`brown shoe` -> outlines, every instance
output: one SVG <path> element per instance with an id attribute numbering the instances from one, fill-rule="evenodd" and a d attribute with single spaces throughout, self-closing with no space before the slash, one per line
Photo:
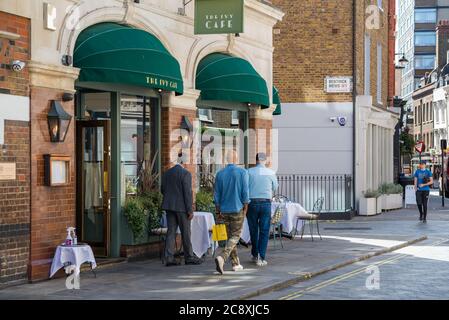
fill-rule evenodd
<path id="1" fill-rule="evenodd" d="M 223 268 L 224 266 L 224 259 L 220 256 L 219 256 L 215 258 L 216 269 L 217 273 L 218 271 L 222 276 L 224 272 Z"/>

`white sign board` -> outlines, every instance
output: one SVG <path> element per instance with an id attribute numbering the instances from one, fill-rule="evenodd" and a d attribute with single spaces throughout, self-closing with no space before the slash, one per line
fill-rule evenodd
<path id="1" fill-rule="evenodd" d="M 353 88 L 352 77 L 331 77 L 329 76 L 325 78 L 324 89 L 326 93 L 351 93 Z"/>
<path id="2" fill-rule="evenodd" d="M 405 188 L 405 208 L 407 208 L 407 204 L 417 205 L 416 204 L 416 194 L 415 190 L 414 185 L 407 185 Z"/>

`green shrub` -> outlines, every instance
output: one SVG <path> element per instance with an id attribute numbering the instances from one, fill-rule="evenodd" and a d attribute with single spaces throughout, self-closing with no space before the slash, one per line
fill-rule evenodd
<path id="1" fill-rule="evenodd" d="M 380 186 L 378 191 L 383 195 L 386 194 L 386 195 L 393 194 L 399 194 L 403 193 L 403 187 L 400 185 L 392 183 L 385 183 Z"/>
<path id="2" fill-rule="evenodd" d="M 367 198 L 378 198 L 381 194 L 376 190 L 371 190 L 369 189 L 364 192 L 363 193 L 364 197 Z"/>
<path id="3" fill-rule="evenodd" d="M 146 223 L 148 216 L 144 206 L 140 198 L 138 197 L 128 197 L 123 208 L 123 212 L 127 220 L 133 235 L 135 241 L 139 240 L 142 236 L 145 230 Z"/>
<path id="4" fill-rule="evenodd" d="M 147 192 L 143 194 L 139 197 L 142 204 L 144 208 L 147 212 L 149 217 L 149 222 L 148 229 L 150 230 L 155 229 L 160 227 L 160 222 L 162 215 L 162 208 L 161 210 L 162 202 L 162 194 L 157 191 L 150 191 L 152 192 Z"/>
<path id="5" fill-rule="evenodd" d="M 213 197 L 213 193 L 208 191 L 200 190 L 196 195 L 196 211 L 210 212 L 213 213 L 215 212 L 215 207 Z"/>

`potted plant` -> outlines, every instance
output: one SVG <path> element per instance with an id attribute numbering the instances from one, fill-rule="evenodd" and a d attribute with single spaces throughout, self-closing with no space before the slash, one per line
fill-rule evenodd
<path id="1" fill-rule="evenodd" d="M 128 222 L 128 224 L 132 232 L 133 236 L 135 242 L 137 242 L 141 239 L 144 234 L 148 213 L 144 206 L 140 197 L 128 197 L 125 202 L 123 209 L 123 212 Z"/>
<path id="2" fill-rule="evenodd" d="M 364 192 L 363 191 L 363 196 L 364 197 L 360 198 L 359 205 L 359 215 L 369 216 L 376 215 L 377 213 L 377 200 L 379 197 L 379 192 L 375 190 L 368 190 Z"/>
<path id="3" fill-rule="evenodd" d="M 385 210 L 390 210 L 402 208 L 403 203 L 402 202 L 402 197 L 403 189 L 401 185 L 390 183 L 386 184 L 382 184 L 379 190 L 381 194 L 382 209 Z"/>
<path id="4" fill-rule="evenodd" d="M 213 193 L 209 191 L 201 189 L 200 190 L 196 195 L 196 211 L 215 213 L 215 207 L 213 197 Z"/>

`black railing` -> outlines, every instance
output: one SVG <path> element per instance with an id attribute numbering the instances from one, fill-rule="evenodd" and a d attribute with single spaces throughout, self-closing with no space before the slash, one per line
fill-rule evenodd
<path id="1" fill-rule="evenodd" d="M 280 174 L 278 177 L 279 186 L 277 194 L 288 197 L 291 201 L 299 203 L 308 211 L 312 212 L 316 200 L 323 196 L 324 200 L 322 212 L 336 213 L 352 211 L 352 177 L 348 175 L 284 175 Z"/>

